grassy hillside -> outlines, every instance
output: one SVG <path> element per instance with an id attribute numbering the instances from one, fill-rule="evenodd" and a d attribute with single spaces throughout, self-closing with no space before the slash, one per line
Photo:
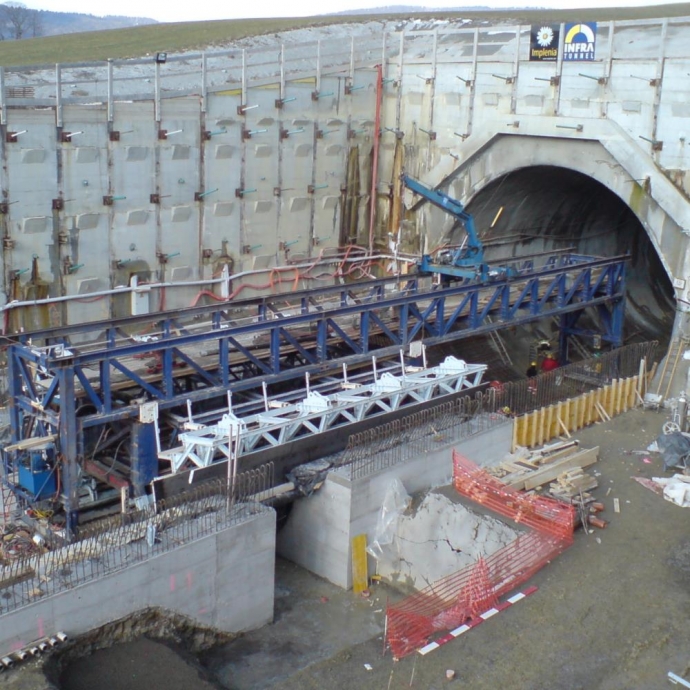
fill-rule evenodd
<path id="1" fill-rule="evenodd" d="M 0 42 L 0 64 L 7 67 L 22 65 L 49 65 L 63 63 L 137 57 L 161 51 L 173 52 L 221 45 L 234 39 L 292 29 L 341 23 L 405 18 L 405 14 L 378 15 L 326 16 L 304 18 L 250 19 L 148 25 L 123 29 Z M 415 18 L 465 18 L 506 23 L 539 23 L 547 21 L 630 19 L 683 16 L 690 16 L 690 3 L 681 3 L 635 8 L 606 8 L 575 10 L 529 10 L 414 13 Z"/>

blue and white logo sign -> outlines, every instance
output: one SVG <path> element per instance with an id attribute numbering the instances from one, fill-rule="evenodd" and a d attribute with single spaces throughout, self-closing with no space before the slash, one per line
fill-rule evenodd
<path id="1" fill-rule="evenodd" d="M 586 22 L 588 23 L 568 24 L 565 25 L 565 33 L 563 49 L 563 59 L 566 61 L 593 61 L 595 57 L 596 27 L 596 22 Z"/>

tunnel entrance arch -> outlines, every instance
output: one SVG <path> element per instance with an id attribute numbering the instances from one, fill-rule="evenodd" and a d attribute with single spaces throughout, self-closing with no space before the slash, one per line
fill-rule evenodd
<path id="1" fill-rule="evenodd" d="M 669 340 L 675 316 L 675 299 L 672 283 L 652 241 L 638 217 L 624 201 L 599 181 L 572 169 L 549 165 L 536 165 L 512 171 L 490 182 L 473 197 L 467 208 L 474 215 L 477 228 L 488 242 L 507 240 L 517 235 L 525 238 L 512 245 L 514 252 L 519 255 L 522 246 L 547 251 L 573 245 L 581 254 L 608 256 L 630 253 L 631 258 L 627 273 L 626 337 Z"/>

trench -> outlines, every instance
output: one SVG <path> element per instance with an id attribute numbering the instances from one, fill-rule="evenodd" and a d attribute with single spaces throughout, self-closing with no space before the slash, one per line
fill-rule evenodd
<path id="1" fill-rule="evenodd" d="M 513 245 L 515 255 L 521 254 L 521 246 L 529 245 L 529 251 L 546 251 L 574 245 L 579 253 L 601 256 L 612 256 L 630 253 L 626 282 L 626 311 L 624 337 L 626 343 L 657 339 L 663 347 L 670 339 L 675 313 L 675 302 L 672 284 L 650 239 L 638 218 L 622 199 L 596 180 L 573 170 L 552 166 L 535 166 L 517 170 L 493 181 L 474 196 L 467 208 L 474 216 L 477 229 L 487 239 L 497 239 L 520 233 L 527 241 Z M 490 228 L 500 208 L 502 212 L 495 226 Z"/>

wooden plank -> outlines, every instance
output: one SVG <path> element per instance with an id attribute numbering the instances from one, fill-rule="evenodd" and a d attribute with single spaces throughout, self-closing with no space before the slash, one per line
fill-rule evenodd
<path id="1" fill-rule="evenodd" d="M 554 420 L 553 416 L 554 410 L 554 406 L 550 405 L 547 409 L 546 422 L 546 431 L 547 439 L 545 440 L 550 440 L 556 436 L 557 434 L 554 429 Z"/>
<path id="2" fill-rule="evenodd" d="M 637 386 L 637 377 L 630 377 L 629 382 L 628 409 L 634 408 L 637 404 L 636 396 Z"/>
<path id="3" fill-rule="evenodd" d="M 578 396 L 578 429 L 584 428 L 586 424 L 585 420 L 586 408 L 586 399 L 585 395 Z"/>
<path id="4" fill-rule="evenodd" d="M 571 438 L 571 434 L 570 434 L 567 426 L 566 425 L 559 416 L 557 419 L 560 426 L 567 438 Z"/>
<path id="5" fill-rule="evenodd" d="M 606 412 L 604 408 L 598 403 L 597 404 L 597 411 L 598 411 L 602 421 L 610 421 L 611 418 L 609 416 Z"/>
<path id="6" fill-rule="evenodd" d="M 546 445 L 536 452 L 544 458 L 548 456 L 551 457 L 563 451 L 567 451 L 569 450 L 573 452 L 576 450 L 579 443 L 577 440 L 572 441 L 560 441 L 550 445 Z"/>
<path id="7" fill-rule="evenodd" d="M 604 394 L 604 401 L 603 406 L 608 416 L 612 418 L 613 412 L 613 384 L 611 383 L 605 387 Z"/>
<path id="8" fill-rule="evenodd" d="M 593 464 L 598 461 L 599 453 L 599 447 L 595 447 L 591 449 L 586 449 L 554 463 L 542 466 L 543 468 L 530 473 L 523 478 L 519 478 L 513 482 L 508 484 L 511 488 L 529 490 L 541 486 L 554 480 L 561 474 L 567 470 L 579 467 L 580 468 L 586 467 Z"/>
<path id="9" fill-rule="evenodd" d="M 622 405 L 623 385 L 621 379 L 616 379 L 616 398 L 615 407 L 616 415 L 622 414 Z"/>
<path id="10" fill-rule="evenodd" d="M 511 446 L 511 453 L 515 453 L 517 449 L 518 430 L 519 420 L 518 418 L 514 418 L 513 421 L 512 437 Z"/>
<path id="11" fill-rule="evenodd" d="M 598 417 L 598 414 L 595 407 L 596 396 L 597 390 L 595 390 L 590 393 L 588 403 L 588 425 L 593 424 Z"/>
<path id="12" fill-rule="evenodd" d="M 537 416 L 538 412 L 533 412 L 530 416 L 529 442 L 528 445 L 531 449 L 532 448 L 536 447 Z"/>
<path id="13" fill-rule="evenodd" d="M 517 441 L 517 446 L 524 446 L 524 431 L 526 424 L 526 415 L 517 418 L 517 431 L 516 435 Z"/>
<path id="14" fill-rule="evenodd" d="M 628 391 L 627 386 L 627 379 L 620 379 L 620 389 L 621 387 L 620 396 L 621 401 L 620 406 L 620 413 L 627 411 L 627 395 Z"/>
<path id="15" fill-rule="evenodd" d="M 541 446 L 546 442 L 544 424 L 545 422 L 545 408 L 541 407 L 538 414 L 537 442 L 536 445 Z"/>
<path id="16" fill-rule="evenodd" d="M 352 548 L 352 588 L 354 593 L 360 593 L 364 591 L 368 588 L 368 571 L 366 547 L 367 538 L 365 534 L 361 534 L 352 538 L 351 542 Z"/>
<path id="17" fill-rule="evenodd" d="M 603 403 L 604 399 L 604 392 L 602 388 L 597 388 L 596 402 L 594 405 L 595 409 L 600 413 L 602 409 L 605 412 Z"/>

